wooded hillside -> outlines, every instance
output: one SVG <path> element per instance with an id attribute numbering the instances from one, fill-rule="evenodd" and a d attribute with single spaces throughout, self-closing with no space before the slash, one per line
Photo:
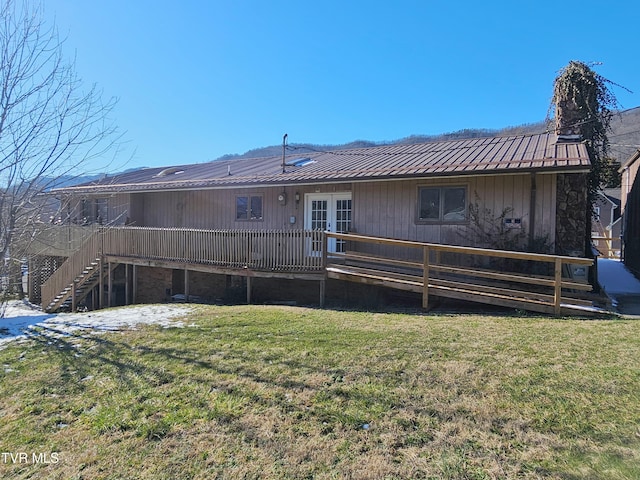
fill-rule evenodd
<path id="1" fill-rule="evenodd" d="M 379 142 L 364 140 L 356 140 L 347 144 L 335 145 L 323 145 L 299 143 L 291 143 L 289 147 L 294 147 L 299 154 L 307 152 L 379 146 L 386 144 L 407 144 L 495 136 L 532 134 L 546 131 L 548 127 L 545 121 L 540 122 L 515 126 L 511 126 L 496 130 L 484 129 L 464 129 L 453 132 L 434 135 L 413 135 L 389 142 Z M 640 147 L 640 106 L 616 114 L 611 123 L 612 131 L 609 137 L 611 145 L 610 153 L 618 161 L 622 163 L 634 152 Z M 282 144 L 253 149 L 241 154 L 231 154 L 223 156 L 215 160 L 227 160 L 237 158 L 247 158 L 271 156 L 276 156 L 282 154 Z"/>

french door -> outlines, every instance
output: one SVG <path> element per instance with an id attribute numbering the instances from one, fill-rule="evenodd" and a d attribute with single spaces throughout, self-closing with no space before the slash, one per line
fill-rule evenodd
<path id="1" fill-rule="evenodd" d="M 352 214 L 352 204 L 351 193 L 319 194 L 315 193 L 305 195 L 305 228 L 312 230 L 320 230 L 338 233 L 345 233 L 351 230 Z M 343 253 L 345 250 L 345 240 L 330 238 L 328 244 L 328 252 L 338 252 Z M 315 243 L 310 246 L 310 255 L 319 255 L 322 250 L 322 245 Z"/>

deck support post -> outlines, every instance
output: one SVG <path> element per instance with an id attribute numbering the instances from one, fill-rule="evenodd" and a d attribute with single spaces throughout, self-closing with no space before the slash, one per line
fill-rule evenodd
<path id="1" fill-rule="evenodd" d="M 554 315 L 560 315 L 561 311 L 561 304 L 562 282 L 562 258 L 555 258 L 555 265 L 554 296 Z"/>
<path id="2" fill-rule="evenodd" d="M 319 283 L 320 283 L 319 296 L 320 296 L 319 300 L 319 304 L 320 308 L 324 308 L 325 303 L 326 291 L 326 277 L 322 279 L 321 279 Z"/>
<path id="3" fill-rule="evenodd" d="M 429 289 L 428 285 L 429 281 L 429 247 L 425 246 L 423 249 L 423 280 L 422 303 L 422 308 L 428 311 L 429 293 L 428 291 Z"/>
<path id="4" fill-rule="evenodd" d="M 247 300 L 247 304 L 251 304 L 252 285 L 251 276 L 246 276 L 246 290 Z"/>
<path id="5" fill-rule="evenodd" d="M 92 300 L 92 305 L 91 309 L 93 310 L 97 310 L 98 308 L 98 301 L 97 297 L 98 289 L 97 287 L 94 287 L 92 291 L 92 296 L 91 294 Z"/>
<path id="6" fill-rule="evenodd" d="M 190 296 L 189 287 L 189 271 L 185 264 L 184 275 L 184 286 L 185 302 L 189 303 L 189 294 Z"/>
<path id="7" fill-rule="evenodd" d="M 137 265 L 133 264 L 132 267 L 132 303 L 135 304 L 137 303 Z"/>
<path id="8" fill-rule="evenodd" d="M 113 277 L 112 273 L 111 262 L 108 262 L 108 279 L 107 286 L 108 290 L 107 307 L 111 307 L 113 306 L 112 302 L 113 292 Z"/>
<path id="9" fill-rule="evenodd" d="M 76 300 L 76 282 L 74 278 L 74 282 L 73 280 L 71 290 L 72 310 L 70 311 L 75 312 L 77 307 Z"/>
<path id="10" fill-rule="evenodd" d="M 130 266 L 127 264 L 125 264 L 125 305 L 129 305 L 131 304 L 130 299 Z"/>
<path id="11" fill-rule="evenodd" d="M 104 307 L 104 274 L 103 269 L 104 263 L 104 259 L 102 256 L 99 261 L 99 266 L 100 272 L 99 276 L 98 297 L 98 308 L 101 309 Z"/>

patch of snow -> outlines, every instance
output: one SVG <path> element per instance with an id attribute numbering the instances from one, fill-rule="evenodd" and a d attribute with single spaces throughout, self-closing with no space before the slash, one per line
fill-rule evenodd
<path id="1" fill-rule="evenodd" d="M 32 305 L 27 302 L 11 301 L 6 306 L 4 317 L 0 319 L 0 348 L 9 342 L 26 338 L 31 335 L 37 335 L 39 331 L 45 330 L 48 335 L 68 335 L 79 330 L 95 333 L 125 329 L 131 329 L 140 324 L 151 324 L 158 325 L 164 328 L 176 327 L 180 328 L 185 326 L 184 322 L 174 320 L 175 318 L 188 314 L 190 310 L 189 306 L 179 305 L 139 305 L 120 308 L 115 308 L 79 313 L 46 314 L 41 311 L 39 306 Z"/>

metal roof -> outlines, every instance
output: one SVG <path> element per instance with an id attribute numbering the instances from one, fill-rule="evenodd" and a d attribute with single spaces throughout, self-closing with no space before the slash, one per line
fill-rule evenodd
<path id="1" fill-rule="evenodd" d="M 392 145 L 322 152 L 286 153 L 284 173 L 282 155 L 269 157 L 220 160 L 205 163 L 144 169 L 106 177 L 90 183 L 59 189 L 55 192 L 76 193 L 129 192 L 159 190 L 173 190 L 293 184 L 306 184 L 406 178 L 424 178 L 439 176 L 481 175 L 530 171 L 588 171 L 590 163 L 586 147 L 582 142 L 559 141 L 554 133 L 532 135 L 479 138 L 416 144 Z"/>

